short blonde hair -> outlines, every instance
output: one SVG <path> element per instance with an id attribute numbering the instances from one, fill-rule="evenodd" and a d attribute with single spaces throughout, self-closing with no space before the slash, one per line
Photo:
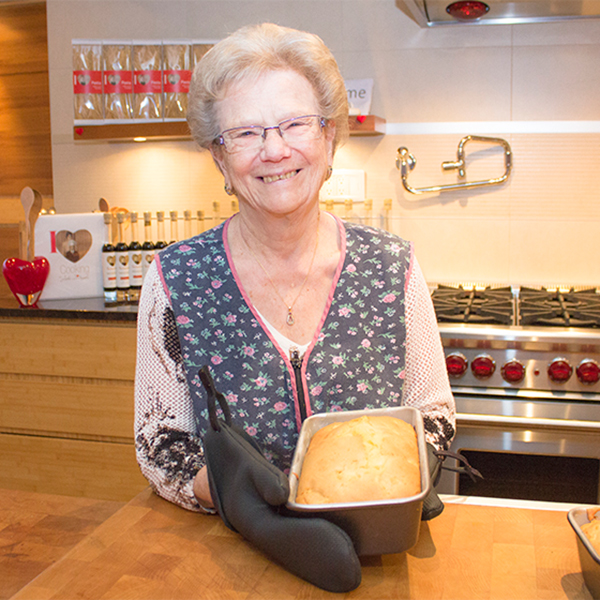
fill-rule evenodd
<path id="1" fill-rule="evenodd" d="M 267 71 L 291 69 L 304 76 L 312 85 L 323 117 L 336 123 L 336 133 L 333 147 L 334 151 L 348 138 L 348 105 L 345 84 L 333 55 L 320 38 L 313 34 L 268 23 L 243 27 L 218 43 L 203 56 L 194 70 L 188 102 L 187 120 L 194 140 L 203 148 L 208 148 L 222 131 L 217 119 L 215 103 L 224 98 L 231 84 L 247 79 L 256 78 Z"/>

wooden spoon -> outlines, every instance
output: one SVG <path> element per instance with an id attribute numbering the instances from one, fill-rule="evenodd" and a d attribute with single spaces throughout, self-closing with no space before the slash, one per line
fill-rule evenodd
<path id="1" fill-rule="evenodd" d="M 41 194 L 34 189 L 35 199 L 29 215 L 30 227 L 30 234 L 28 242 L 28 260 L 33 261 L 35 257 L 35 226 L 41 211 L 43 203 L 43 199 Z"/>
<path id="2" fill-rule="evenodd" d="M 25 215 L 25 223 L 26 243 L 24 255 L 20 257 L 24 260 L 32 261 L 34 257 L 34 238 L 35 234 L 34 229 L 40 211 L 42 207 L 42 197 L 40 193 L 29 187 L 25 187 L 21 193 L 21 201 Z"/>
<path id="3" fill-rule="evenodd" d="M 21 247 L 21 254 L 20 258 L 23 260 L 28 260 L 28 256 L 29 250 L 28 246 L 29 242 L 30 228 L 29 215 L 35 200 L 35 194 L 33 189 L 29 187 L 25 187 L 21 193 L 20 199 L 24 210 L 25 220 L 25 235 L 26 243 L 25 248 Z"/>

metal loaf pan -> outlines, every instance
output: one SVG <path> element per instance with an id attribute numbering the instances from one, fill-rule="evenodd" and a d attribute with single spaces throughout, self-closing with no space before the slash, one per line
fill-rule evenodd
<path id="1" fill-rule="evenodd" d="M 577 537 L 577 544 L 581 570 L 586 584 L 593 598 L 600 598 L 600 555 L 594 548 L 589 540 L 581 529 L 581 525 L 589 522 L 587 511 L 587 507 L 577 507 L 570 510 L 567 515 L 568 520 L 574 531 Z"/>
<path id="2" fill-rule="evenodd" d="M 287 508 L 301 516 L 325 518 L 341 527 L 351 537 L 358 555 L 373 555 L 399 553 L 410 549 L 418 540 L 423 502 L 430 489 L 430 480 L 422 415 L 418 410 L 410 407 L 389 408 L 317 414 L 306 419 L 302 426 L 290 470 L 290 492 Z M 312 437 L 321 428 L 334 422 L 346 421 L 366 415 L 371 416 L 388 416 L 400 419 L 412 425 L 416 432 L 421 470 L 421 492 L 417 495 L 399 499 L 368 502 L 312 505 L 300 504 L 295 502 L 299 477 L 301 472 L 303 459 Z"/>

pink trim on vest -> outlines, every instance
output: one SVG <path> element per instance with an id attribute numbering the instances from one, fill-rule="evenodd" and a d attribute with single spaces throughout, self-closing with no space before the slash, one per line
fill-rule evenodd
<path id="1" fill-rule="evenodd" d="M 166 294 L 168 300 L 170 305 L 172 306 L 172 303 L 170 291 L 165 281 L 159 254 L 154 255 L 154 260 L 156 264 L 158 275 Z"/>
<path id="2" fill-rule="evenodd" d="M 409 242 L 410 252 L 409 270 L 408 271 L 405 280 L 405 297 L 406 297 L 408 290 L 409 283 L 412 276 L 413 270 L 415 253 L 414 252 L 414 246 L 413 242 Z"/>
<path id="3" fill-rule="evenodd" d="M 254 316 L 283 359 L 289 372 L 293 392 L 295 409 L 296 423 L 300 425 L 301 421 L 297 387 L 292 364 L 290 359 L 277 343 L 264 323 L 245 290 L 242 284 L 232 258 L 228 238 L 228 230 L 233 217 L 232 215 L 225 223 L 223 229 L 223 242 L 229 266 L 235 281 L 244 300 Z M 308 358 L 318 339 L 328 314 L 343 267 L 346 254 L 346 233 L 342 220 L 331 214 L 337 223 L 341 241 L 340 259 L 329 292 L 326 305 L 314 336 L 306 351 L 302 365 L 301 373 L 304 389 L 304 395 L 307 417 L 313 415 L 310 403 L 310 398 L 306 376 L 306 369 L 308 362 Z"/>
<path id="4" fill-rule="evenodd" d="M 336 287 L 342 272 L 346 256 L 346 233 L 344 225 L 341 219 L 330 213 L 326 213 L 331 215 L 336 220 L 341 241 L 340 258 L 332 283 L 328 297 L 326 306 L 321 319 L 318 325 L 316 333 L 312 341 L 305 354 L 305 359 L 303 362 L 301 371 L 304 388 L 304 392 L 307 415 L 307 417 L 313 414 L 310 402 L 310 396 L 308 390 L 308 383 L 306 375 L 306 370 L 308 363 L 308 358 L 318 339 L 326 319 L 329 314 L 330 307 L 334 297 Z"/>

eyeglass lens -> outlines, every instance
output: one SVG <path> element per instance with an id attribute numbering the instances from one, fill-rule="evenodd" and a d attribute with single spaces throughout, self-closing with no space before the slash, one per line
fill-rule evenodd
<path id="1" fill-rule="evenodd" d="M 262 146 L 269 130 L 278 130 L 279 134 L 287 144 L 292 144 L 318 138 L 326 121 L 318 115 L 307 115 L 285 120 L 275 126 L 266 127 L 258 126 L 237 127 L 224 131 L 219 137 L 220 142 L 228 152 L 236 152 L 258 148 Z"/>

